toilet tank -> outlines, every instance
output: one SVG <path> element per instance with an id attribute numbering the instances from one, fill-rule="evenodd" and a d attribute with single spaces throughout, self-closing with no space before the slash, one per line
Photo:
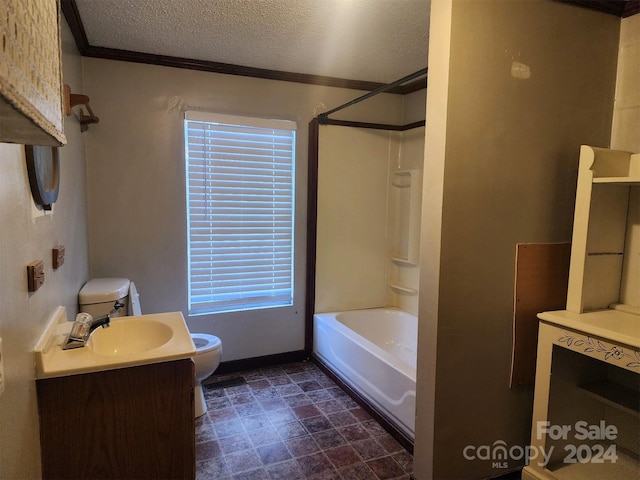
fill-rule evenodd
<path id="1" fill-rule="evenodd" d="M 88 313 L 94 317 L 102 315 L 108 314 L 113 310 L 116 300 L 125 305 L 111 316 L 113 317 L 128 316 L 128 299 L 130 280 L 125 278 L 96 278 L 88 281 L 82 288 L 79 293 L 79 311 Z"/>

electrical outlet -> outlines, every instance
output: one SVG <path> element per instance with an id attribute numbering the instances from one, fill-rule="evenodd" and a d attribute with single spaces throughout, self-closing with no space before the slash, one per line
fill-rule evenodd
<path id="1" fill-rule="evenodd" d="M 4 359 L 2 345 L 2 338 L 0 338 L 0 394 L 1 396 L 4 391 L 5 386 L 4 365 Z"/>

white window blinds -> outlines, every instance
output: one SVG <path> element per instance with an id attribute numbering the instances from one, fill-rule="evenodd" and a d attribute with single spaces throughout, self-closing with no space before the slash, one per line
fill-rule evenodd
<path id="1" fill-rule="evenodd" d="M 188 220 L 189 314 L 222 312 L 293 305 L 293 262 L 295 122 L 240 117 L 199 112 L 185 112 L 185 140 Z"/>

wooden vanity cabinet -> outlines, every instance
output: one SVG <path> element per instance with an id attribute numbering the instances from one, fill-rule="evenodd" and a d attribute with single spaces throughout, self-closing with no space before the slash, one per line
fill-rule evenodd
<path id="1" fill-rule="evenodd" d="M 36 381 L 40 422 L 40 432 L 42 455 L 42 473 L 44 479 L 195 479 L 194 363 L 190 358 L 168 362 L 40 380 Z"/>

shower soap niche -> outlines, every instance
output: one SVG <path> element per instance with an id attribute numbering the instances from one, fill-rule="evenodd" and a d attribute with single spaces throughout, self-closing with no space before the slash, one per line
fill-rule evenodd
<path id="1" fill-rule="evenodd" d="M 390 222 L 390 257 L 392 261 L 404 264 L 417 265 L 419 259 L 420 227 L 422 192 L 422 170 L 418 169 L 402 170 L 393 171 L 391 175 L 390 202 L 391 217 Z"/>

